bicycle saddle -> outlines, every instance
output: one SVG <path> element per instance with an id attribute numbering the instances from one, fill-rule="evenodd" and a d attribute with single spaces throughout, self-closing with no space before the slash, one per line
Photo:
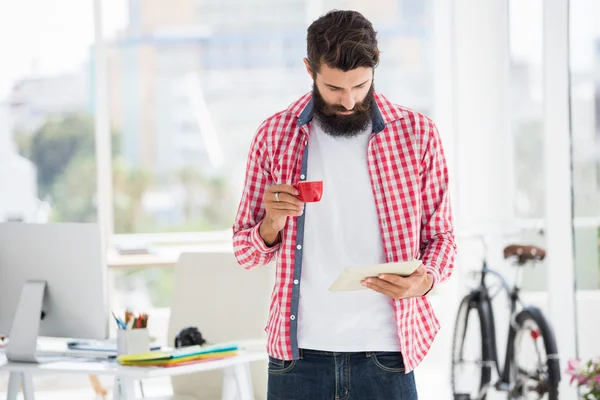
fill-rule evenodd
<path id="1" fill-rule="evenodd" d="M 517 259 L 518 265 L 523 265 L 529 261 L 540 261 L 545 258 L 546 252 L 543 248 L 531 245 L 522 245 L 514 244 L 506 247 L 503 253 L 505 259 L 512 257 L 516 257 Z"/>

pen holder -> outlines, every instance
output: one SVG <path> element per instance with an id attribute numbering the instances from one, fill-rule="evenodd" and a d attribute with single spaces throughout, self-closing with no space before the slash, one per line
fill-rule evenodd
<path id="1" fill-rule="evenodd" d="M 117 351 L 118 355 L 137 354 L 146 353 L 150 351 L 150 345 L 149 334 L 147 328 L 139 328 L 137 329 L 119 329 L 117 332 Z"/>

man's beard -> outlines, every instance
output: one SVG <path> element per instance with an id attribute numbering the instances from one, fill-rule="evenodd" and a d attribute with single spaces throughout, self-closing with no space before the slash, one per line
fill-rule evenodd
<path id="1" fill-rule="evenodd" d="M 352 114 L 346 115 L 340 114 L 339 112 L 349 111 L 344 106 L 330 104 L 325 101 L 318 90 L 316 83 L 313 83 L 313 116 L 318 122 L 321 128 L 327 133 L 332 136 L 350 138 L 356 136 L 364 131 L 368 126 L 372 118 L 372 108 L 374 96 L 374 85 L 372 84 L 367 94 L 362 102 L 355 104 Z"/>

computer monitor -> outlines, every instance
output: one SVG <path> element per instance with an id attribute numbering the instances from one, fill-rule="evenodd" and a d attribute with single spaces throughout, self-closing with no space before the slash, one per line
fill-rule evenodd
<path id="1" fill-rule="evenodd" d="M 0 334 L 9 334 L 9 342 L 6 349 L 7 358 L 13 361 L 38 362 L 36 355 L 38 336 L 91 339 L 108 339 L 109 309 L 108 302 L 106 253 L 101 228 L 95 224 L 61 223 L 35 224 L 10 222 L 0 224 Z"/>

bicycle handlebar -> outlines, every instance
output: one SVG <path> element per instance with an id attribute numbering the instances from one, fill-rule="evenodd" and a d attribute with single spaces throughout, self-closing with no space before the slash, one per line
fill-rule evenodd
<path id="1" fill-rule="evenodd" d="M 496 232 L 492 232 L 489 228 L 486 232 L 478 231 L 461 230 L 456 233 L 458 237 L 479 239 L 478 240 L 482 243 L 484 252 L 483 260 L 485 260 L 489 249 L 488 240 L 493 237 L 498 238 L 507 238 L 518 234 L 529 233 L 535 233 L 541 236 L 545 235 L 544 227 L 540 224 L 535 224 L 535 226 L 515 229 L 511 230 L 503 230 Z"/>

